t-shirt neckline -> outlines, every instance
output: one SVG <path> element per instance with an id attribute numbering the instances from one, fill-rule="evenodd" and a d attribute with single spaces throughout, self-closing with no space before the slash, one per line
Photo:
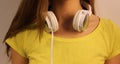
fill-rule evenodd
<path id="1" fill-rule="evenodd" d="M 66 38 L 55 36 L 54 35 L 54 40 L 67 42 L 80 41 L 89 39 L 97 36 L 98 32 L 101 27 L 103 20 L 101 17 L 98 25 L 95 29 L 93 29 L 95 30 L 90 33 L 84 36 L 73 38 Z M 53 36 L 51 34 L 45 31 L 43 33 L 46 35 L 44 36 L 51 38 Z"/>

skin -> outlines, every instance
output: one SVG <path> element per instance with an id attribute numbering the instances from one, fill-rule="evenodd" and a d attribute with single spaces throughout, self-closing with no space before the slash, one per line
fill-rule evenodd
<path id="1" fill-rule="evenodd" d="M 14 49 L 10 48 L 11 54 L 11 63 L 14 64 L 28 64 L 28 59 L 23 57 L 17 53 Z"/>
<path id="2" fill-rule="evenodd" d="M 88 28 L 87 27 L 86 31 L 82 32 L 81 33 L 74 30 L 72 26 L 72 19 L 77 10 L 82 9 L 82 7 L 80 5 L 79 0 L 55 0 L 53 5 L 52 10 L 54 12 L 57 17 L 59 24 L 59 30 L 53 34 L 55 34 L 55 36 L 66 38 L 75 38 L 84 36 L 89 34 L 94 31 L 97 26 L 98 26 L 99 22 L 99 18 L 97 16 L 93 15 L 91 15 L 90 20 L 90 22 Z M 28 59 L 21 56 L 14 50 L 11 48 L 10 50 L 11 52 L 11 56 L 12 64 L 28 64 Z M 108 60 L 106 60 L 105 64 L 120 64 L 120 55 L 118 55 Z M 67 22 L 67 26 L 66 24 Z"/>

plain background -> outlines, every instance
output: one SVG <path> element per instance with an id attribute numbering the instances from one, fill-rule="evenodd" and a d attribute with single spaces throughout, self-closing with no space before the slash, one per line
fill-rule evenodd
<path id="1" fill-rule="evenodd" d="M 18 8 L 18 6 L 21 0 L 0 0 L 0 64 L 8 64 L 8 61 L 5 54 L 5 46 L 2 42 L 5 35 L 8 29 L 8 27 L 9 27 L 12 20 Z M 120 15 L 119 17 L 120 13 L 120 7 L 119 9 L 120 5 L 120 3 L 119 5 L 120 0 L 94 0 L 97 2 L 95 3 L 97 14 L 98 16 L 106 18 L 113 20 L 116 24 L 120 26 Z"/>

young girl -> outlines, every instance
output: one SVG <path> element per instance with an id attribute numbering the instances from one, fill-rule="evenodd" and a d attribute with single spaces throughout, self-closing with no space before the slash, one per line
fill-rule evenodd
<path id="1" fill-rule="evenodd" d="M 102 18 L 95 16 L 94 4 L 94 0 L 43 0 L 22 0 L 21 4 L 15 17 L 14 18 L 9 30 L 8 31 L 5 40 L 6 45 L 7 43 L 7 52 L 11 51 L 10 52 L 10 58 L 12 62 L 12 64 L 120 64 L 120 38 L 119 40 L 120 34 L 120 30 L 112 21 Z"/>

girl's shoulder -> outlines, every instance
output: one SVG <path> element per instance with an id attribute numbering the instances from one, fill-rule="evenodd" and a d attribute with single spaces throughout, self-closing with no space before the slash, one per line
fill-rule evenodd
<path id="1" fill-rule="evenodd" d="M 111 30 L 109 31 L 114 30 L 112 31 L 117 30 L 119 31 L 120 29 L 120 27 L 113 21 L 109 19 L 104 18 L 100 18 L 101 28 L 105 30 Z"/>

